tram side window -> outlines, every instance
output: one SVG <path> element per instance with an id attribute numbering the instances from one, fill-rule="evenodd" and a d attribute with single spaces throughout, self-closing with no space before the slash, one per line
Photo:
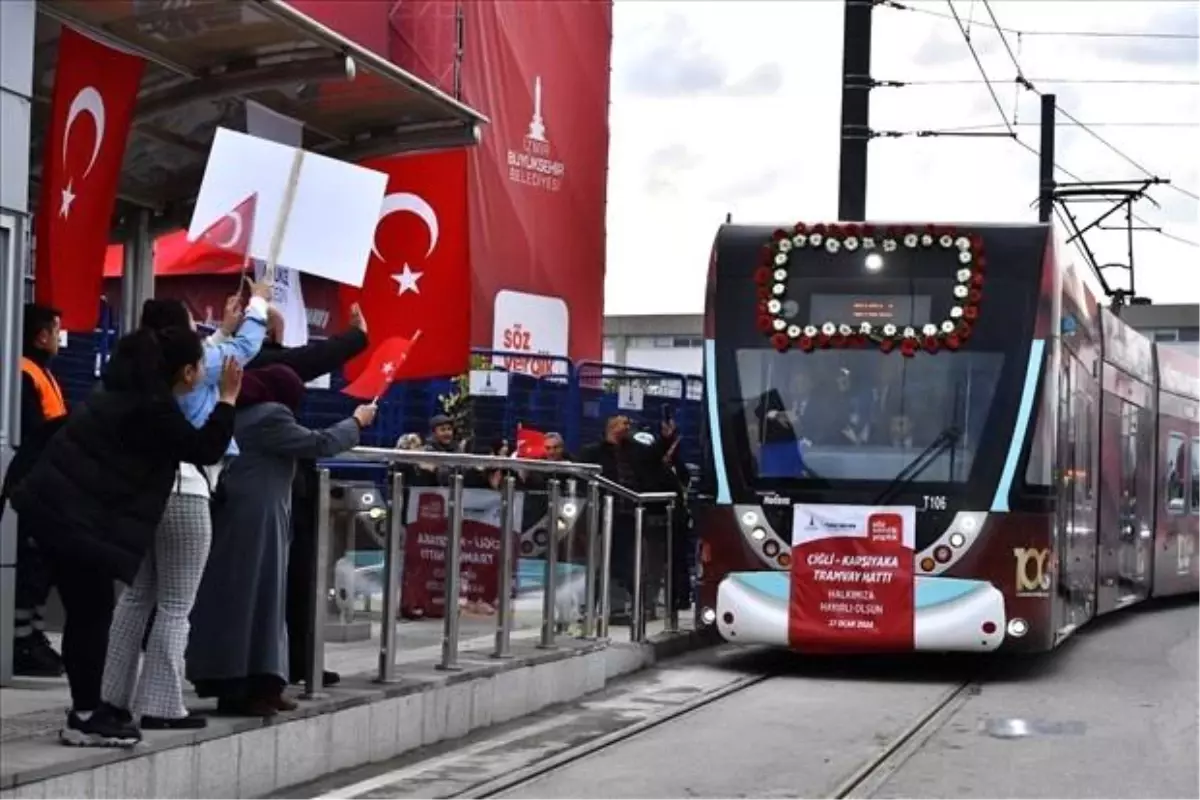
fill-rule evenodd
<path id="1" fill-rule="evenodd" d="M 1164 472 L 1165 480 L 1166 506 L 1168 513 L 1183 513 L 1185 509 L 1185 491 L 1186 451 L 1184 447 L 1184 439 L 1182 435 L 1173 433 L 1169 436 L 1166 452 L 1166 460 Z"/>
<path id="2" fill-rule="evenodd" d="M 1191 441 L 1190 464 L 1190 509 L 1193 514 L 1200 512 L 1200 456 L 1200 438 L 1194 436 Z"/>

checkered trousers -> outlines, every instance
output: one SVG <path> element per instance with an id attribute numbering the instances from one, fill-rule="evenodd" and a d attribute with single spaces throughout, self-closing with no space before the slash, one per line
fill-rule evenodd
<path id="1" fill-rule="evenodd" d="M 170 498 L 152 544 L 132 585 L 123 592 L 117 605 L 110 633 L 102 690 L 102 700 L 134 714 L 179 719 L 188 713 L 183 701 L 184 658 L 190 627 L 189 618 L 208 557 L 212 536 L 209 500 L 205 497 L 173 493 Z M 153 609 L 157 609 L 146 647 L 144 663 L 139 676 L 139 659 L 145 629 Z"/>

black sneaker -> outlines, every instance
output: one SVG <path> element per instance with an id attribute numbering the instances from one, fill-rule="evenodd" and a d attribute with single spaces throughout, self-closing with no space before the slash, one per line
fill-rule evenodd
<path id="1" fill-rule="evenodd" d="M 145 730 L 193 730 L 205 728 L 208 720 L 203 716 L 190 712 L 186 716 L 178 718 L 162 717 L 147 715 L 141 716 L 141 728 Z"/>
<path id="2" fill-rule="evenodd" d="M 340 674 L 336 672 L 324 669 L 322 677 L 322 683 L 323 687 L 331 687 L 340 683 Z M 291 683 L 297 685 L 305 683 L 305 675 L 293 676 Z"/>
<path id="3" fill-rule="evenodd" d="M 13 640 L 13 674 L 28 677 L 60 677 L 64 672 L 64 667 L 60 656 L 52 647 L 44 634 L 36 633 Z"/>
<path id="4" fill-rule="evenodd" d="M 137 727 L 119 710 L 103 702 L 86 720 L 81 719 L 73 710 L 68 714 L 67 723 L 60 733 L 61 743 L 71 746 L 90 747 L 132 747 L 141 741 L 142 736 Z"/>

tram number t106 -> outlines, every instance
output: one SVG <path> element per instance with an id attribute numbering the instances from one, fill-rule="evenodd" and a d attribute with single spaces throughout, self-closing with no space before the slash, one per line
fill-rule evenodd
<path id="1" fill-rule="evenodd" d="M 947 497 L 943 495 L 923 495 L 923 506 L 918 510 L 925 511 L 944 511 L 947 507 Z"/>

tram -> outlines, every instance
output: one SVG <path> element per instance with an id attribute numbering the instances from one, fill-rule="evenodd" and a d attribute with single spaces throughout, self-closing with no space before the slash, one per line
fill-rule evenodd
<path id="1" fill-rule="evenodd" d="M 1198 592 L 1200 576 L 1197 547 L 1200 500 L 1200 363 L 1196 353 L 1153 344 L 1099 302 L 1047 225 L 798 224 L 779 227 L 724 225 L 715 238 L 708 275 L 704 347 L 705 415 L 702 499 L 695 518 L 699 536 L 697 626 L 730 642 L 777 645 L 805 652 L 954 651 L 1047 651 L 1094 618 L 1157 596 Z"/>

